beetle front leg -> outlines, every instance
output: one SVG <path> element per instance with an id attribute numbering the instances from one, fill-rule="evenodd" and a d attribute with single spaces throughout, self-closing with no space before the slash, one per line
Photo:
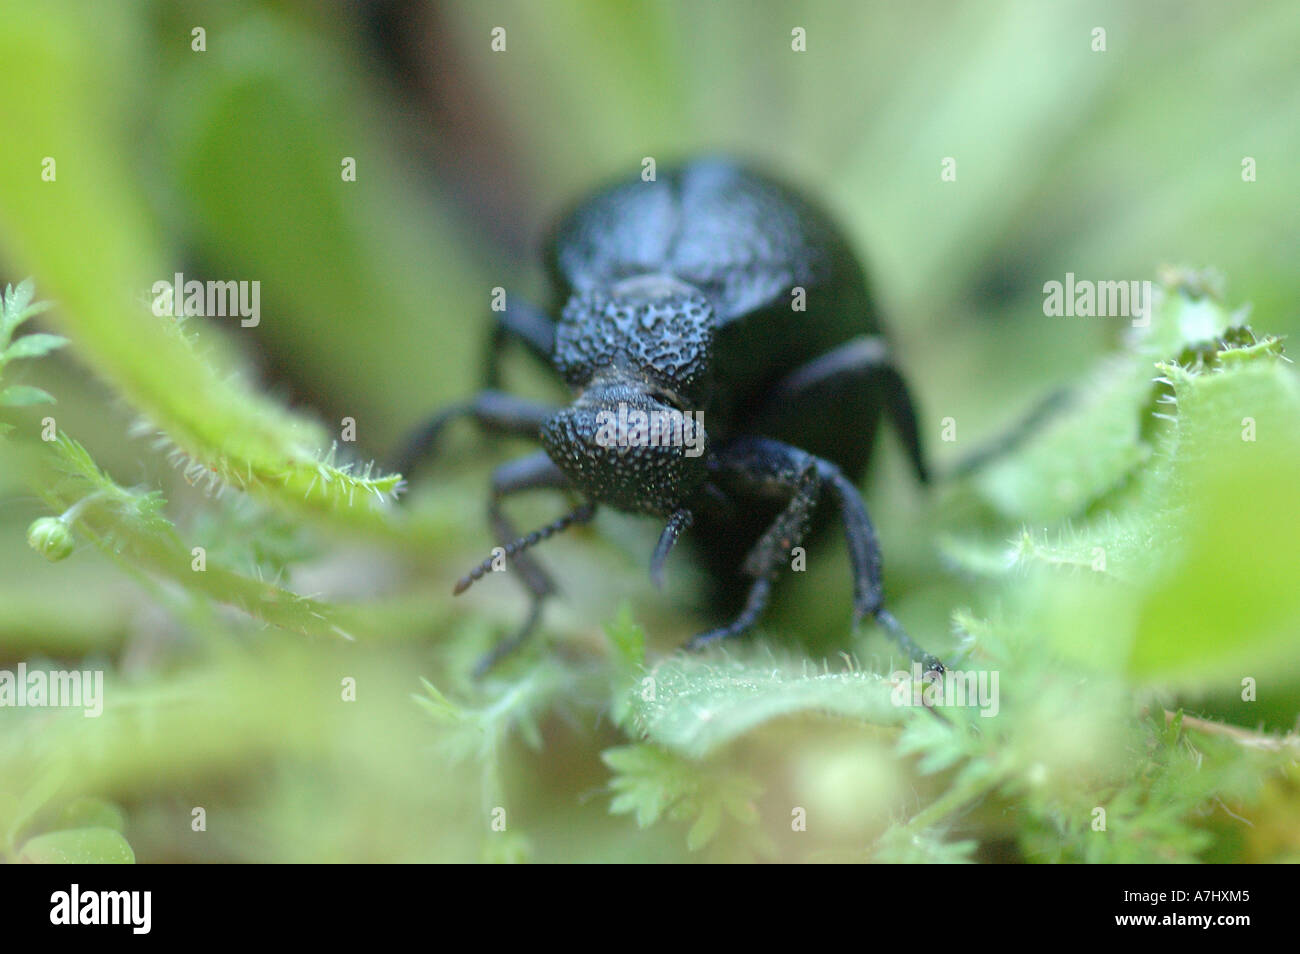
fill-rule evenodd
<path id="1" fill-rule="evenodd" d="M 697 635 L 688 642 L 685 648 L 692 651 L 700 649 L 716 641 L 741 635 L 753 628 L 768 602 L 772 581 L 766 578 L 759 578 L 752 584 L 741 612 L 731 623 Z"/>
<path id="2" fill-rule="evenodd" d="M 882 566 L 880 547 L 864 503 L 856 487 L 830 462 L 817 459 L 818 469 L 823 481 L 839 507 L 848 545 L 854 580 L 854 602 L 855 624 L 867 615 L 874 618 L 889 634 L 910 658 L 923 664 L 927 671 L 943 672 L 944 668 L 938 658 L 926 652 L 911 639 L 898 621 L 884 608 Z"/>
<path id="3" fill-rule="evenodd" d="M 834 464 L 783 443 L 765 438 L 744 438 L 721 450 L 716 464 L 720 476 L 743 495 L 768 495 L 777 491 L 789 494 L 789 502 L 752 548 L 745 562 L 745 572 L 756 578 L 743 612 L 732 623 L 696 637 L 689 645 L 690 649 L 744 632 L 753 626 L 765 605 L 771 583 L 790 552 L 803 539 L 821 493 L 826 490 L 837 505 L 846 536 L 854 582 L 855 623 L 867 615 L 874 618 L 911 658 L 922 663 L 928 670 L 943 671 L 942 662 L 916 645 L 883 604 L 881 551 L 866 508 L 857 489 Z"/>
<path id="4" fill-rule="evenodd" d="M 408 479 L 419 464 L 436 456 L 440 437 L 447 424 L 458 418 L 470 419 L 488 432 L 537 440 L 542 424 L 556 411 L 554 407 L 494 390 L 485 390 L 466 401 L 455 404 L 443 409 L 410 434 L 401 452 L 393 461 L 392 468 Z"/>
<path id="5" fill-rule="evenodd" d="M 502 508 L 503 499 L 512 494 L 537 489 L 562 489 L 568 487 L 568 481 L 545 453 L 539 452 L 503 465 L 493 472 L 489 511 L 489 520 L 495 539 L 503 547 L 520 538 L 517 529 Z M 522 626 L 511 636 L 501 641 L 477 663 L 474 672 L 476 678 L 485 674 L 498 662 L 525 642 L 539 623 L 544 600 L 555 592 L 555 585 L 549 576 L 529 553 L 519 553 L 512 562 L 530 596 L 529 612 Z"/>
<path id="6" fill-rule="evenodd" d="M 817 458 L 776 441 L 752 438 L 734 442 L 721 452 L 715 466 L 718 477 L 743 495 L 769 496 L 776 493 L 789 497 L 788 502 L 751 549 L 745 561 L 744 573 L 755 578 L 741 612 L 732 622 L 696 636 L 688 644 L 687 648 L 696 649 L 715 641 L 741 635 L 753 627 L 766 606 L 772 584 L 793 548 L 799 545 L 806 534 L 821 490 L 821 477 L 817 467 Z"/>

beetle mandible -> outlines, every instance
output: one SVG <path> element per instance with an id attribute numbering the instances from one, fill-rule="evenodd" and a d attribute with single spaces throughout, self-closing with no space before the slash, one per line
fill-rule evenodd
<path id="1" fill-rule="evenodd" d="M 538 440 L 542 449 L 493 472 L 489 524 L 532 599 L 525 624 L 481 661 L 479 674 L 522 643 L 537 625 L 544 601 L 556 588 L 528 550 L 543 539 L 591 518 L 599 505 L 654 516 L 667 521 L 649 565 L 658 586 L 669 551 L 689 528 L 716 580 L 746 580 L 731 621 L 694 637 L 691 649 L 744 633 L 756 625 L 781 567 L 817 526 L 816 510 L 837 509 L 846 536 L 853 579 L 854 622 L 871 616 L 915 659 L 937 672 L 942 664 L 915 644 L 883 604 L 880 546 L 856 484 L 866 471 L 879 421 L 886 414 L 898 432 L 920 482 L 928 480 L 913 403 L 883 335 L 860 263 L 826 213 L 786 187 L 732 160 L 710 157 L 608 188 L 575 209 L 551 235 L 546 258 L 559 318 L 509 297 L 496 318 L 488 354 L 485 391 L 439 412 L 414 434 L 398 466 L 405 475 L 432 453 L 447 422 L 463 416 L 487 430 Z M 570 406 L 555 408 L 500 391 L 501 352 L 514 339 L 557 371 L 575 395 Z M 521 537 L 501 508 L 504 497 L 540 487 L 577 492 L 583 503 L 548 526 Z M 455 584 L 459 594 L 492 568 L 489 558 Z"/>

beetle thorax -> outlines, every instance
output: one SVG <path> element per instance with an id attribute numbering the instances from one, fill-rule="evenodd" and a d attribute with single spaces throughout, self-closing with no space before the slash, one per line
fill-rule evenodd
<path id="1" fill-rule="evenodd" d="M 645 382 L 648 389 L 664 392 L 678 408 L 701 409 L 707 403 L 711 386 L 714 311 L 708 299 L 701 292 L 671 276 L 648 274 L 631 277 L 604 289 L 575 293 L 566 304 L 557 327 L 553 362 L 571 387 L 581 390 L 608 368 Z"/>

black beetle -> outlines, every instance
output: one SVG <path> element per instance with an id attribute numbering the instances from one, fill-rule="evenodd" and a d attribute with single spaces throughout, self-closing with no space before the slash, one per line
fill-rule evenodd
<path id="1" fill-rule="evenodd" d="M 856 483 L 867 467 L 879 418 L 887 412 L 922 483 L 928 480 L 912 401 L 883 336 L 860 263 L 825 213 L 776 182 L 727 159 L 702 159 L 644 180 L 616 184 L 578 207 L 553 233 L 547 256 L 559 319 L 510 298 L 497 317 L 488 355 L 485 391 L 438 414 L 414 434 L 398 467 L 406 474 L 431 451 L 447 421 L 466 416 L 486 429 L 539 440 L 544 450 L 500 467 L 493 475 L 489 511 L 492 530 L 533 598 L 521 631 L 498 645 L 480 664 L 480 673 L 528 637 L 554 584 L 525 550 L 570 525 L 590 519 L 599 505 L 657 516 L 668 521 L 650 562 L 655 584 L 678 536 L 690 527 L 717 581 L 749 580 L 731 621 L 692 639 L 691 648 L 748 631 L 760 617 L 779 570 L 814 527 L 813 514 L 824 499 L 836 506 L 845 529 L 854 581 L 854 620 L 873 616 L 914 660 L 940 671 L 940 662 L 917 647 L 883 605 L 880 549 Z M 555 368 L 575 394 L 571 406 L 557 409 L 498 391 L 501 350 L 512 337 Z M 500 507 L 504 496 L 537 488 L 568 489 L 585 499 L 577 509 L 546 527 L 520 538 Z M 493 567 L 490 558 L 458 582 L 460 593 Z"/>

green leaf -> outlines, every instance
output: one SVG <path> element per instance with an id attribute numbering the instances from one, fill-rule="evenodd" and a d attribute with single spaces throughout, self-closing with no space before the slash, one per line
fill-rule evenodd
<path id="1" fill-rule="evenodd" d="M 4 359 L 9 360 L 40 357 L 69 343 L 67 338 L 58 335 L 42 333 L 37 333 L 24 336 L 11 343 L 4 353 Z"/>
<path id="2" fill-rule="evenodd" d="M 689 850 L 696 851 L 704 847 L 714 839 L 721 825 L 723 805 L 718 801 L 712 801 L 703 807 L 699 815 L 689 830 L 687 836 L 687 846 Z"/>
<path id="3" fill-rule="evenodd" d="M 627 695 L 632 728 L 645 738 L 690 758 L 703 758 L 768 721 L 799 712 L 821 712 L 853 718 L 879 725 L 901 724 L 906 711 L 892 703 L 892 682 L 881 676 L 866 672 L 818 673 L 806 664 L 781 663 L 772 658 L 743 660 L 674 657 L 659 664 Z"/>
<path id="4" fill-rule="evenodd" d="M 1277 339 L 1259 339 L 1243 324 L 1244 314 L 1231 312 L 1208 293 L 1201 277 L 1194 282 L 1183 272 L 1169 272 L 1166 285 L 1153 290 L 1155 300 L 1148 326 L 1134 329 L 1125 349 L 1105 361 L 1077 385 L 1068 404 L 1030 434 L 1016 451 L 996 458 L 973 476 L 972 486 L 1002 517 L 1037 522 L 1080 516 L 1139 476 L 1157 471 L 1147 465 L 1157 449 L 1162 420 L 1170 418 L 1173 407 L 1159 376 L 1171 366 L 1218 366 L 1225 362 L 1244 362 L 1253 357 L 1270 360 L 1281 353 Z"/>
<path id="5" fill-rule="evenodd" d="M 1137 610 L 1136 633 L 1127 664 L 1136 678 L 1186 685 L 1223 685 L 1224 680 L 1239 689 L 1242 678 L 1297 672 L 1296 644 L 1300 643 L 1300 590 L 1294 577 L 1300 562 L 1300 500 L 1296 493 L 1295 467 L 1300 458 L 1299 441 L 1289 448 L 1246 445 L 1256 459 L 1229 464 L 1221 458 L 1213 459 L 1216 478 L 1200 484 L 1183 526 L 1175 560 L 1143 596 Z"/>
<path id="6" fill-rule="evenodd" d="M 612 699 L 610 712 L 611 718 L 616 725 L 624 726 L 631 713 L 633 693 L 644 670 L 646 654 L 645 632 L 634 620 L 630 606 L 625 603 L 619 609 L 617 616 L 606 625 L 606 632 L 615 650 L 612 671 Z"/>
<path id="7" fill-rule="evenodd" d="M 61 291 L 64 326 L 72 331 L 80 352 L 146 422 L 140 426 L 169 441 L 176 460 L 185 464 L 187 476 L 209 480 L 214 486 L 230 486 L 320 520 L 392 537 L 402 533 L 387 507 L 402 484 L 399 474 L 382 474 L 362 462 L 341 460 L 330 429 L 251 387 L 237 362 L 213 360 L 209 352 L 200 353 L 174 320 L 161 318 L 126 296 L 104 293 L 131 279 L 175 273 L 130 180 L 129 164 L 112 151 L 112 118 L 97 107 L 93 76 L 111 68 L 106 49 L 82 48 L 82 56 L 66 42 L 30 42 L 18 53 L 0 40 L 0 60 L 23 63 L 45 95 L 65 102 L 59 114 L 3 96 L 16 110 L 9 130 L 11 139 L 42 142 L 52 154 L 78 154 L 88 175 L 71 188 L 0 188 L 0 214 L 25 260 L 33 262 Z M 8 331 L 44 306 L 29 304 L 33 288 L 27 281 L 11 292 L 3 317 Z M 0 177 L 8 186 L 27 178 L 18 171 L 27 160 L 0 149 Z M 50 8 L 37 27 L 47 40 L 62 33 L 61 21 L 72 12 Z M 297 149 L 276 153 L 304 176 Z M 365 259 L 334 248 L 329 261 Z M 349 301 L 354 314 L 363 314 L 368 303 L 361 296 Z M 311 180 L 322 193 L 320 164 Z M 84 237 L 74 247 L 66 239 L 72 233 Z"/>
<path id="8" fill-rule="evenodd" d="M 82 445 L 61 432 L 56 441 L 17 448 L 7 464 L 22 472 L 57 513 L 75 507 L 77 533 L 117 558 L 128 558 L 141 569 L 244 610 L 252 616 L 293 631 L 330 638 L 353 638 L 354 619 L 346 619 L 347 630 L 338 622 L 339 609 L 265 581 L 237 573 L 209 561 L 204 572 L 193 571 L 193 552 L 163 511 L 166 503 L 163 494 L 124 488 L 102 471 Z M 55 518 L 34 522 L 32 545 L 53 544 L 55 549 L 45 555 L 57 555 L 70 542 L 51 539 L 47 532 Z"/>
<path id="9" fill-rule="evenodd" d="M 942 545 L 951 560 L 969 570 L 1006 581 L 1009 601 L 1045 644 L 1081 665 L 1183 686 L 1235 685 L 1248 676 L 1297 668 L 1291 648 L 1300 637 L 1300 592 L 1294 584 L 1294 567 L 1300 564 L 1300 499 L 1295 492 L 1296 465 L 1300 458 L 1300 384 L 1276 337 L 1257 334 L 1217 298 L 1213 283 L 1196 273 L 1171 272 L 1151 324 L 1088 380 L 1072 410 L 1059 415 L 1038 435 L 976 476 L 976 489 L 1002 514 L 1029 522 L 1011 541 L 952 536 Z"/>
<path id="10" fill-rule="evenodd" d="M 482 853 L 482 860 L 488 864 L 524 864 L 530 861 L 534 853 L 534 849 L 531 839 L 523 833 L 514 831 L 492 832 L 485 838 Z"/>
<path id="11" fill-rule="evenodd" d="M 46 403 L 55 403 L 55 399 L 47 392 L 39 388 L 25 385 L 12 385 L 0 392 L 0 405 L 15 406 L 28 406 Z"/>
<path id="12" fill-rule="evenodd" d="M 436 721 L 442 724 L 451 725 L 460 724 L 466 719 L 467 715 L 463 709 L 452 702 L 432 683 L 424 677 L 419 677 L 424 691 L 423 695 L 413 693 L 412 697 L 417 704 Z"/>
<path id="13" fill-rule="evenodd" d="M 125 832 L 125 815 L 119 806 L 102 798 L 87 796 L 81 796 L 71 801 L 58 812 L 53 827 L 61 830 L 68 829 L 102 828 Z"/>
<path id="14" fill-rule="evenodd" d="M 29 278 L 20 282 L 18 286 L 7 285 L 3 294 L 3 301 L 0 301 L 0 346 L 7 344 L 16 328 L 24 322 L 52 307 L 52 302 L 42 302 L 31 304 L 34 293 L 34 281 Z"/>
<path id="15" fill-rule="evenodd" d="M 1300 589 L 1295 586 L 1295 568 L 1300 565 L 1300 497 L 1296 492 L 1297 464 L 1300 460 L 1300 384 L 1291 365 L 1281 359 L 1279 343 L 1271 338 L 1258 339 L 1246 329 L 1233 329 L 1219 340 L 1218 346 L 1161 366 L 1175 416 L 1168 442 L 1169 462 L 1165 495 L 1180 505 L 1165 538 L 1176 542 L 1140 599 L 1129 669 L 1136 677 L 1196 685 L 1238 683 L 1245 677 L 1298 671 L 1293 647 L 1300 638 Z"/>
<path id="16" fill-rule="evenodd" d="M 975 477 L 975 486 L 1002 516 L 1014 519 L 1053 520 L 1079 514 L 1095 499 L 1117 487 L 1146 460 L 1151 450 L 1141 441 L 1139 410 L 1151 391 L 1150 374 L 1128 362 L 1107 369 L 1080 389 L 1072 404 L 1018 453 L 992 463 Z"/>
<path id="17" fill-rule="evenodd" d="M 638 826 L 644 828 L 657 821 L 665 807 L 689 793 L 692 788 L 692 773 L 682 762 L 670 753 L 649 745 L 630 745 L 606 750 L 601 756 L 608 767 L 616 773 L 609 786 L 616 793 L 609 810 L 614 814 L 635 814 Z"/>
<path id="18" fill-rule="evenodd" d="M 879 863 L 894 864 L 970 864 L 978 842 L 971 840 L 947 841 L 942 832 L 931 829 L 915 832 L 901 826 L 894 826 L 881 837 L 872 860 Z"/>
<path id="19" fill-rule="evenodd" d="M 628 670 L 638 670 L 644 665 L 646 656 L 646 642 L 644 630 L 634 621 L 630 605 L 625 603 L 620 606 L 617 616 L 605 626 L 605 630 L 614 647 L 618 661 Z"/>
<path id="20" fill-rule="evenodd" d="M 3 322 L 4 328 L 11 328 L 14 323 L 14 317 L 24 312 L 34 296 L 34 280 L 29 277 L 19 282 L 17 286 L 6 284 L 3 294 Z"/>
<path id="21" fill-rule="evenodd" d="M 615 774 L 608 786 L 615 794 L 610 806 L 611 814 L 634 814 L 639 828 L 646 828 L 666 815 L 673 820 L 691 822 L 686 838 L 689 850 L 696 851 L 711 843 L 723 825 L 725 812 L 746 828 L 754 829 L 760 819 L 754 802 L 761 792 L 759 784 L 747 775 L 724 767 L 700 765 L 653 745 L 641 744 L 607 749 L 601 756 Z"/>
<path id="22" fill-rule="evenodd" d="M 130 864 L 135 862 L 135 856 L 129 844 L 119 831 L 106 827 L 86 827 L 53 832 L 35 837 L 25 843 L 19 853 L 19 860 L 26 863 L 51 864 Z"/>

